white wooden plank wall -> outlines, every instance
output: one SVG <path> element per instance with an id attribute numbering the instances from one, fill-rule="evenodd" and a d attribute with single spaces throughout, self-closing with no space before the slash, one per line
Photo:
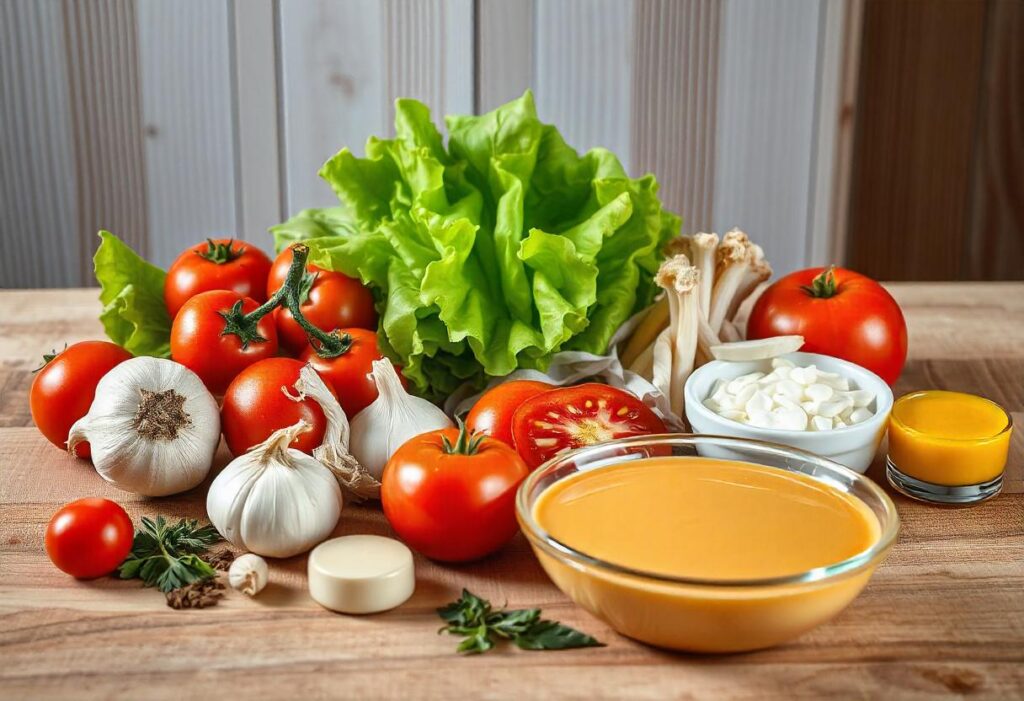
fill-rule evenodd
<path id="1" fill-rule="evenodd" d="M 65 49 L 75 156 L 70 166 L 75 175 L 77 223 L 69 237 L 75 236 L 79 242 L 78 283 L 88 284 L 92 279 L 92 253 L 98 244 L 96 233 L 101 227 L 113 230 L 143 255 L 148 255 L 147 208 L 136 25 L 136 5 L 129 0 L 83 0 L 62 3 L 64 22 L 62 43 Z"/>
<path id="2" fill-rule="evenodd" d="M 416 97 L 430 106 L 437 122 L 447 113 L 473 111 L 473 6 L 471 0 L 383 0 L 319 0 L 315 2 L 282 0 L 280 6 L 280 53 L 283 105 L 285 212 L 336 203 L 335 195 L 316 174 L 323 162 L 345 145 L 361 155 L 367 137 L 393 134 L 393 101 L 400 96 Z"/>
<path id="3" fill-rule="evenodd" d="M 721 18 L 718 119 L 714 189 L 713 224 L 719 232 L 738 225 L 760 243 L 778 273 L 805 266 L 808 247 L 813 147 L 815 141 L 818 40 L 822 3 L 799 0 L 724 0 Z"/>
<path id="4" fill-rule="evenodd" d="M 137 4 L 142 106 L 146 138 L 145 160 L 149 227 L 149 257 L 155 264 L 166 268 L 185 246 L 211 236 L 237 237 L 234 121 L 232 97 L 231 48 L 229 41 L 229 3 L 225 0 L 191 0 L 183 2 L 144 0 Z"/>
<path id="5" fill-rule="evenodd" d="M 330 205 L 337 199 L 316 174 L 322 163 L 344 145 L 361 154 L 367 136 L 393 134 L 393 99 L 408 95 L 428 102 L 438 123 L 444 114 L 486 111 L 533 88 L 541 117 L 556 124 L 579 150 L 601 145 L 615 151 L 632 174 L 656 173 L 667 205 L 684 215 L 684 232 L 742 226 L 764 245 L 778 272 L 824 257 L 833 214 L 838 72 L 850 62 L 836 59 L 851 30 L 842 0 L 156 0 L 7 0 L 0 5 L 2 151 L 0 201 L 4 211 L 18 213 L 0 224 L 0 286 L 88 284 L 97 227 L 112 228 L 162 266 L 187 244 L 224 233 L 268 244 L 264 228 L 303 208 Z M 26 257 L 25 242 L 45 242 L 52 259 L 43 267 Z"/>
<path id="6" fill-rule="evenodd" d="M 631 130 L 634 173 L 652 172 L 658 176 L 663 200 L 684 216 L 683 233 L 711 230 L 717 114 L 717 81 L 720 3 L 716 0 L 648 0 L 636 3 L 635 37 L 634 94 Z"/>
<path id="7" fill-rule="evenodd" d="M 277 28 L 275 0 L 245 0 L 243 5 L 232 1 L 234 20 L 234 57 L 236 138 L 235 147 L 236 180 L 238 209 L 236 227 L 239 237 L 265 244 L 267 229 L 283 220 L 284 213 L 281 180 L 281 148 L 278 113 L 279 109 L 276 40 Z"/>
<path id="8" fill-rule="evenodd" d="M 631 127 L 633 92 L 633 3 L 620 0 L 537 0 L 534 16 L 535 48 L 534 83 L 538 114 L 543 120 L 557 125 L 568 143 L 581 150 L 602 146 L 614 152 L 629 171 L 631 164 Z"/>
<path id="9" fill-rule="evenodd" d="M 72 128 L 63 40 L 63 22 L 60 0 L 17 0 L 0 3 L 0 211 L 2 215 L 0 251 L 0 288 L 19 286 L 24 280 L 40 286 L 77 285 L 82 281 L 79 266 L 81 243 L 75 233 L 77 219 Z"/>

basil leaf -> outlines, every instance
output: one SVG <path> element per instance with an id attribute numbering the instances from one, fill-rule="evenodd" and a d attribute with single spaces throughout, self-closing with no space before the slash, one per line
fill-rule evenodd
<path id="1" fill-rule="evenodd" d="M 604 645 L 591 636 L 554 621 L 540 620 L 524 632 L 512 639 L 518 647 L 525 650 L 556 650 L 586 647 L 599 647 Z"/>

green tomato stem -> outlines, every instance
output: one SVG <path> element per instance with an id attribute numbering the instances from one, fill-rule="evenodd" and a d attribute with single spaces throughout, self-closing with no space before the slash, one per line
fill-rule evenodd
<path id="1" fill-rule="evenodd" d="M 243 349 L 250 343 L 267 341 L 258 332 L 257 325 L 261 319 L 278 307 L 285 307 L 290 311 L 294 319 L 306 334 L 318 355 L 324 358 L 338 357 L 348 351 L 352 344 L 351 335 L 335 330 L 329 333 L 320 329 L 308 321 L 301 312 L 301 300 L 308 292 L 311 281 L 306 269 L 309 250 L 308 246 L 298 243 L 291 246 L 293 257 L 284 283 L 267 301 L 247 314 L 242 311 L 242 300 L 238 301 L 230 311 L 220 313 L 225 320 L 225 328 L 222 334 L 234 334 L 240 337 Z"/>

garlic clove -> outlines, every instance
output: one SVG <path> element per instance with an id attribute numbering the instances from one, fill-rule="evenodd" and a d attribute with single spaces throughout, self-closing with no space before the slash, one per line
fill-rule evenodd
<path id="1" fill-rule="evenodd" d="M 804 397 L 804 387 L 792 380 L 782 380 L 776 386 L 776 391 L 788 397 L 795 402 L 801 401 Z"/>
<path id="2" fill-rule="evenodd" d="M 764 377 L 764 373 L 758 372 L 754 372 L 735 378 L 728 383 L 727 388 L 730 393 L 737 394 L 741 389 L 750 384 L 755 383 L 759 380 Z"/>
<path id="3" fill-rule="evenodd" d="M 855 409 L 851 414 L 848 422 L 851 424 L 856 424 L 865 421 L 875 415 L 870 410 L 862 407 Z"/>
<path id="4" fill-rule="evenodd" d="M 759 389 L 745 405 L 745 412 L 752 417 L 755 415 L 767 414 L 772 408 L 774 403 L 770 395 Z"/>
<path id="5" fill-rule="evenodd" d="M 747 402 L 751 399 L 753 395 L 758 389 L 757 383 L 750 383 L 745 385 L 739 390 L 735 396 L 734 403 L 735 406 L 745 406 Z"/>
<path id="6" fill-rule="evenodd" d="M 874 398 L 873 393 L 869 390 L 852 390 L 848 395 L 852 401 L 854 406 L 858 408 L 866 407 L 871 403 Z"/>
<path id="7" fill-rule="evenodd" d="M 812 416 L 811 423 L 812 429 L 816 431 L 823 431 L 833 429 L 833 422 L 832 420 L 822 416 Z"/>
<path id="8" fill-rule="evenodd" d="M 267 563 L 262 557 L 253 553 L 247 553 L 235 559 L 228 572 L 228 579 L 231 587 L 250 596 L 254 596 L 264 589 L 268 582 L 269 576 L 269 571 Z"/>
<path id="9" fill-rule="evenodd" d="M 738 410 L 725 410 L 719 414 L 724 418 L 739 422 L 746 422 L 747 416 L 745 412 Z"/>
<path id="10" fill-rule="evenodd" d="M 832 398 L 834 392 L 833 388 L 825 384 L 819 383 L 815 383 L 808 386 L 805 391 L 807 398 L 811 400 L 819 402 L 826 401 Z"/>
<path id="11" fill-rule="evenodd" d="M 789 379 L 794 382 L 806 386 L 813 384 L 818 380 L 818 373 L 815 367 L 813 365 L 806 367 L 794 367 L 790 372 Z"/>
<path id="12" fill-rule="evenodd" d="M 807 415 L 801 408 L 777 407 L 770 412 L 770 419 L 773 427 L 780 429 L 787 430 L 802 431 L 806 429 L 808 421 Z"/>

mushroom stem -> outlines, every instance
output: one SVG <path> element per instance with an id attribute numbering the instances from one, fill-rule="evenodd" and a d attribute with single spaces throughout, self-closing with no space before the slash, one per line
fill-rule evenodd
<path id="1" fill-rule="evenodd" d="M 719 242 L 718 234 L 711 233 L 698 233 L 692 237 L 690 260 L 701 276 L 700 281 L 699 301 L 701 312 L 704 318 L 708 320 L 710 312 L 712 293 L 715 280 L 716 252 Z"/>
<path id="2" fill-rule="evenodd" d="M 708 320 L 712 330 L 718 333 L 737 293 L 742 285 L 754 253 L 752 246 L 746 234 L 737 229 L 733 229 L 724 236 L 717 250 L 716 280 L 713 287 L 711 305 Z"/>
<path id="3" fill-rule="evenodd" d="M 655 341 L 653 364 L 654 383 L 669 398 L 672 411 L 678 416 L 683 416 L 683 387 L 695 364 L 701 315 L 699 299 L 700 272 L 682 255 L 678 255 L 663 262 L 655 278 L 657 284 L 667 290 L 670 313 L 669 327 Z"/>

